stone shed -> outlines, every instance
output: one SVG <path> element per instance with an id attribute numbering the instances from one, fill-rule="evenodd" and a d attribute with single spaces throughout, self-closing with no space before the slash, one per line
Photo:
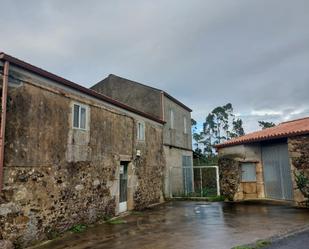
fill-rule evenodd
<path id="1" fill-rule="evenodd" d="M 296 205 L 303 206 L 308 205 L 309 177 L 309 117 L 304 118 L 281 123 L 277 126 L 248 134 L 241 137 L 229 140 L 224 143 L 217 145 L 217 149 L 219 157 L 220 183 L 222 194 L 232 200 L 267 199 L 288 201 Z"/>
<path id="2" fill-rule="evenodd" d="M 0 53 L 0 78 L 2 97 L 1 122 L 0 185 L 0 240 L 8 240 L 23 246 L 49 238 L 78 224 L 86 224 L 112 217 L 121 212 L 134 209 L 138 210 L 163 201 L 163 188 L 165 165 L 163 142 L 163 121 L 105 96 L 3 53 Z"/>

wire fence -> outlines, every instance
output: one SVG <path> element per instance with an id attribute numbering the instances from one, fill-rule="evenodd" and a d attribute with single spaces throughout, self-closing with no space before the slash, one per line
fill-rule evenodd
<path id="1" fill-rule="evenodd" d="M 170 173 L 170 189 L 173 197 L 210 197 L 219 196 L 220 194 L 219 175 L 218 166 L 196 166 L 192 167 L 172 167 Z"/>

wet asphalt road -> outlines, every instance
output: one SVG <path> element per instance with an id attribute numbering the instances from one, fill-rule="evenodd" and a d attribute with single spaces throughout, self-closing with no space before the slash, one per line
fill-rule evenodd
<path id="1" fill-rule="evenodd" d="M 309 247 L 309 230 L 305 232 L 303 232 L 298 234 L 279 241 L 278 242 L 274 242 L 271 246 L 266 247 L 265 249 L 308 249 Z"/>
<path id="2" fill-rule="evenodd" d="M 301 209 L 278 205 L 271 205 L 263 203 L 217 203 L 177 201 L 166 203 L 145 211 L 145 212 L 132 214 L 123 218 L 126 223 L 114 225 L 110 224 L 99 224 L 89 228 L 81 234 L 67 233 L 62 237 L 42 246 L 36 248 L 38 249 L 143 249 L 228 249 L 234 246 L 239 245 L 248 244 L 259 239 L 263 239 L 303 227 L 309 224 L 309 210 Z"/>

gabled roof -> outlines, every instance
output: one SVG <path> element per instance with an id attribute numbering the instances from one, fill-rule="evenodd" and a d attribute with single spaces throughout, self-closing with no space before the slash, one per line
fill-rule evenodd
<path id="1" fill-rule="evenodd" d="M 134 84 L 141 85 L 141 86 L 146 87 L 155 91 L 158 91 L 163 93 L 164 95 L 165 96 L 183 108 L 190 112 L 192 112 L 192 109 L 191 109 L 187 106 L 169 94 L 163 90 L 153 87 L 137 82 L 120 76 L 114 74 L 110 74 L 109 76 L 98 83 L 97 84 L 101 83 L 102 81 L 104 84 L 104 81 L 110 78 L 117 78 L 125 80 L 130 82 Z"/>
<path id="2" fill-rule="evenodd" d="M 13 65 L 31 72 L 45 78 L 49 79 L 67 87 L 73 89 L 90 96 L 113 105 L 144 117 L 159 123 L 165 123 L 165 122 L 149 114 L 143 112 L 124 104 L 109 97 L 105 95 L 99 93 L 95 91 L 84 87 L 80 85 L 56 75 L 23 61 L 4 53 L 5 52 L 0 52 L 0 60 L 9 62 Z"/>
<path id="3" fill-rule="evenodd" d="M 267 128 L 263 130 L 250 133 L 240 137 L 232 139 L 220 144 L 216 145 L 216 148 L 221 148 L 236 145 L 242 144 L 262 141 L 276 139 L 281 138 L 285 138 L 294 136 L 299 135 L 309 134 L 309 117 L 293 120 L 281 123 L 275 127 Z"/>

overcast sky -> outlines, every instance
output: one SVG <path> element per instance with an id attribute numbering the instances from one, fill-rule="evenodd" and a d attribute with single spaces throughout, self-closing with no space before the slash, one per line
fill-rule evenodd
<path id="1" fill-rule="evenodd" d="M 66 0 L 34 1 L 0 0 L 1 7 L 0 24 L 0 50 L 80 84 L 89 87 L 112 73 L 165 90 L 193 109 L 192 117 L 202 123 L 205 117 L 214 107 L 232 102 L 235 112 L 243 119 L 246 132 L 258 129 L 257 120 L 265 120 L 277 122 L 309 115 L 309 0 L 157 0 L 153 1 L 141 0 L 90 0 L 86 1 Z"/>

